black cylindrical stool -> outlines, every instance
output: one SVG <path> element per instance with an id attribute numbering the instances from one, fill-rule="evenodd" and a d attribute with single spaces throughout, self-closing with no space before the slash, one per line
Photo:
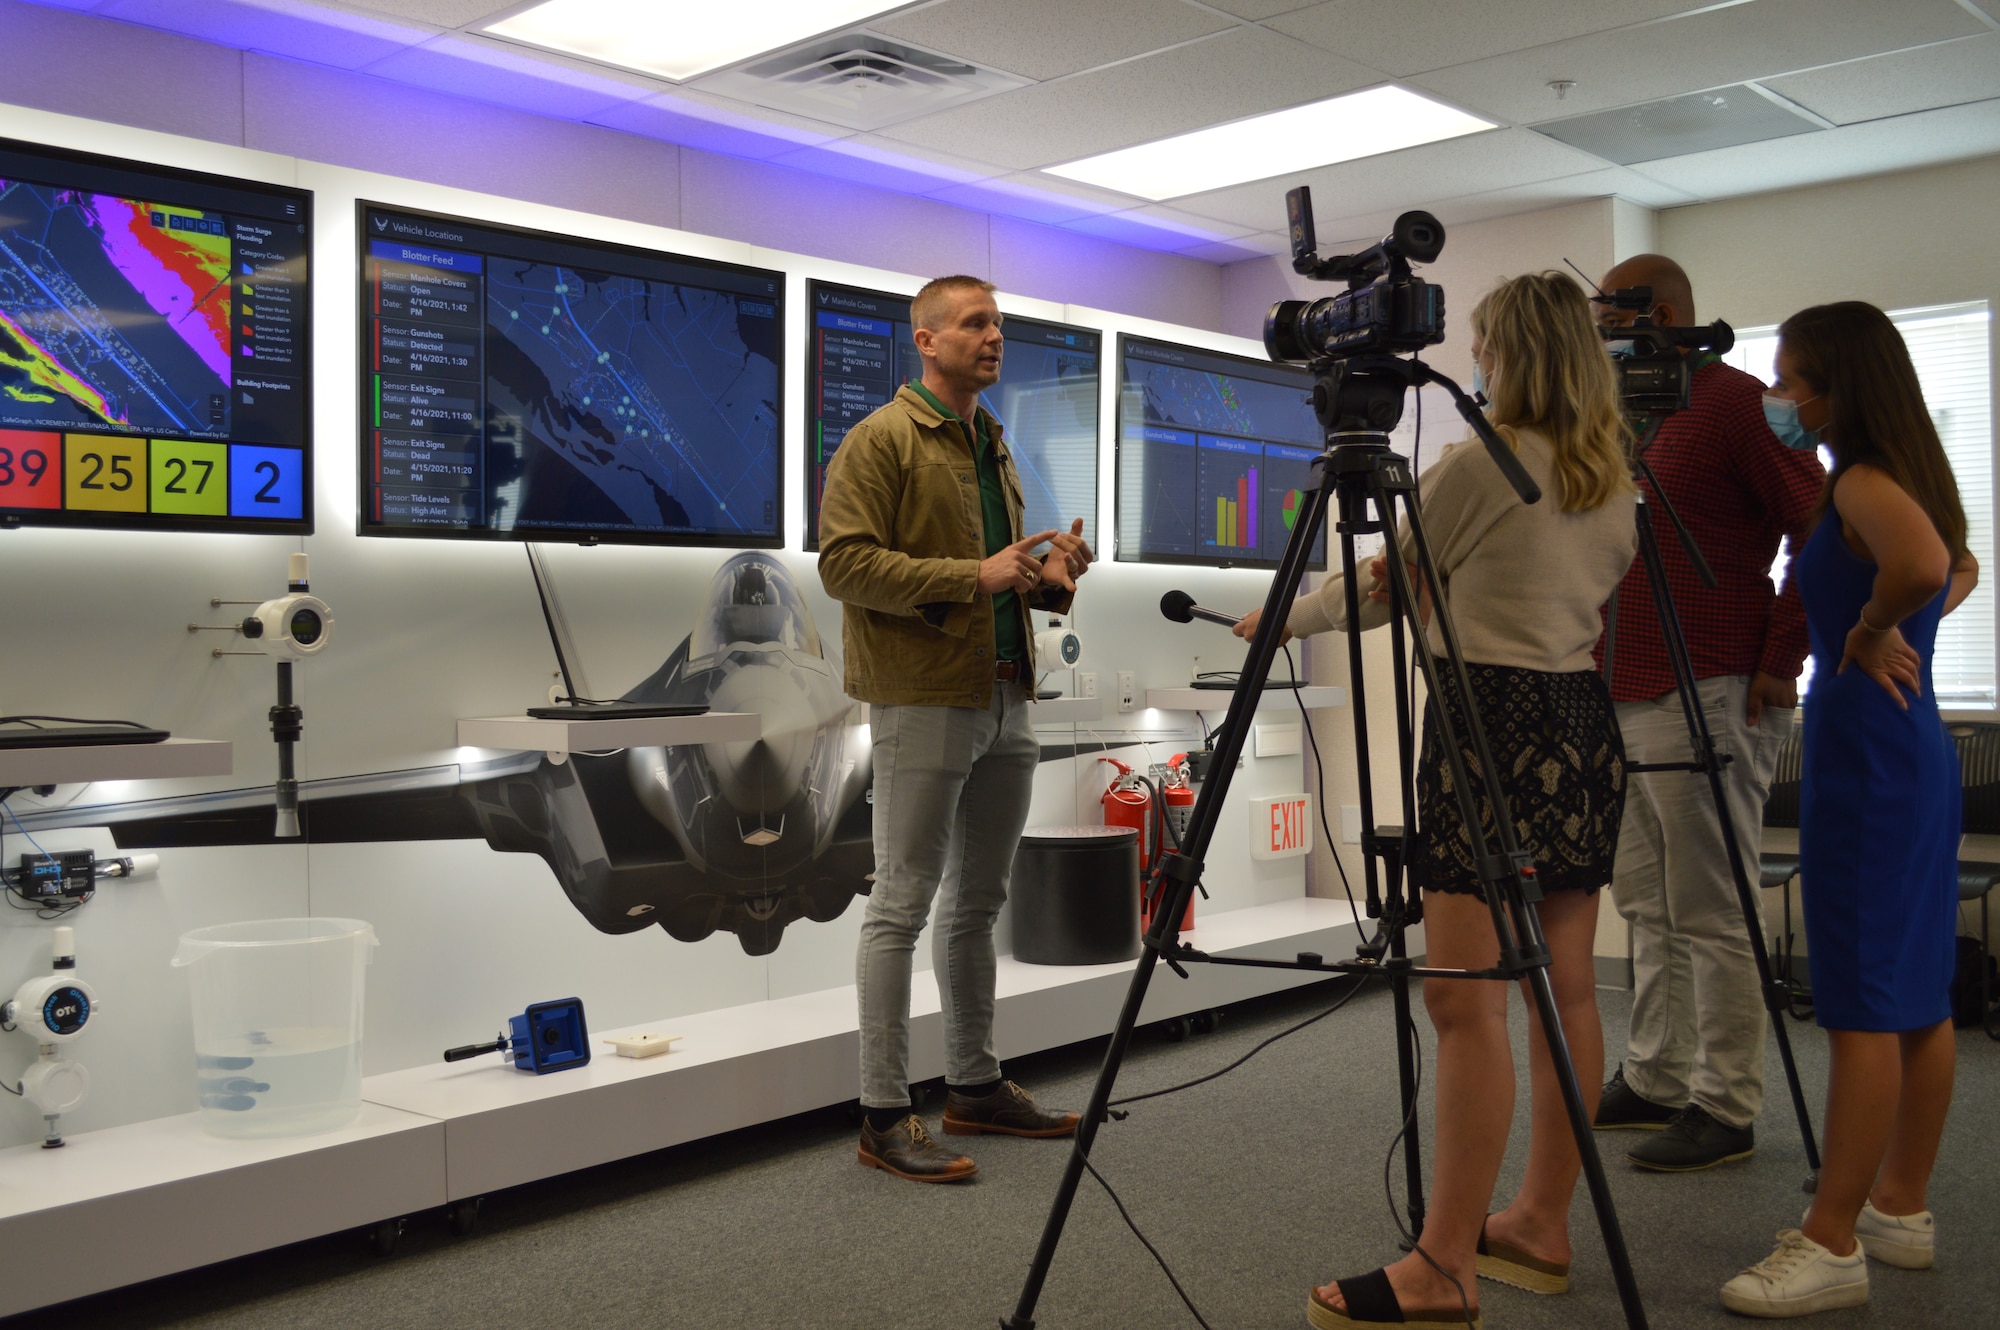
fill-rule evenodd
<path id="1" fill-rule="evenodd" d="M 1011 878 L 1012 931 L 1015 960 L 1042 965 L 1094 965 L 1133 960 L 1140 954 L 1139 909 L 1140 897 L 1138 832 L 1135 828 L 1101 825 L 1031 828 L 1022 835 Z"/>

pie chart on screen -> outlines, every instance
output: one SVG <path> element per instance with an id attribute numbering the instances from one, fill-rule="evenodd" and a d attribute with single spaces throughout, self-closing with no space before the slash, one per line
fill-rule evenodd
<path id="1" fill-rule="evenodd" d="M 1296 488 L 1285 492 L 1281 500 L 1280 510 L 1284 527 L 1288 532 L 1293 529 L 1302 509 L 1302 492 Z"/>

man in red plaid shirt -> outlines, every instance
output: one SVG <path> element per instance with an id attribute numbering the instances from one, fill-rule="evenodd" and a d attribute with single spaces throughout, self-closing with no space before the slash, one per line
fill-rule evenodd
<path id="1" fill-rule="evenodd" d="M 1613 898 L 1632 928 L 1635 988 L 1627 1056 L 1604 1090 L 1595 1126 L 1653 1131 L 1628 1153 L 1634 1164 L 1661 1171 L 1691 1171 L 1750 1155 L 1763 1094 L 1766 1015 L 1746 925 L 1707 778 L 1699 773 L 1663 772 L 1631 776 L 1614 872 Z M 1784 537 L 1795 553 L 1809 536 L 1825 474 L 1814 452 L 1786 449 L 1765 425 L 1761 382 L 1706 353 L 1691 353 L 1691 405 L 1667 417 L 1644 455 L 1661 491 L 1685 522 L 1718 581 L 1713 591 L 1703 586 L 1664 513 L 1654 504 L 1651 519 L 1709 727 L 1719 752 L 1732 755 L 1722 779 L 1743 859 L 1754 885 L 1763 808 L 1781 744 L 1793 725 L 1798 676 L 1810 646 L 1796 585 L 1775 592 L 1769 573 Z M 1691 756 L 1688 732 L 1645 569 L 1637 562 L 1618 590 L 1612 693 L 1629 763 L 1687 762 Z M 1697 321 L 1690 284 L 1680 265 L 1660 255 L 1640 255 L 1615 266 L 1602 280 L 1603 290 L 1652 286 L 1652 320 L 1662 326 L 1691 326 Z M 1600 306 L 1601 324 L 1629 324 L 1634 312 Z"/>

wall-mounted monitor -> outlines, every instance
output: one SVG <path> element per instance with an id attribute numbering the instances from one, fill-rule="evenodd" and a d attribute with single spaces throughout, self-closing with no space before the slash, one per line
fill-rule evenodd
<path id="1" fill-rule="evenodd" d="M 1023 486 L 1025 530 L 1069 529 L 1074 518 L 1084 518 L 1086 538 L 1095 543 L 1101 332 L 1015 316 L 1005 316 L 1001 378 L 980 399 L 1000 422 Z M 889 400 L 903 383 L 922 377 L 922 365 L 911 338 L 910 297 L 814 281 L 808 284 L 808 401 L 806 486 L 807 550 L 818 550 L 818 516 L 827 465 L 849 428 Z"/>
<path id="2" fill-rule="evenodd" d="M 361 202 L 358 208 L 361 319 L 360 534 L 763 548 L 782 546 L 781 470 L 783 273 Z"/>
<path id="3" fill-rule="evenodd" d="M 1116 558 L 1121 561 L 1266 568 L 1277 566 L 1305 500 L 1311 463 L 1322 451 L 1322 430 L 1310 406 L 1312 375 L 1300 368 L 1121 334 L 1119 352 Z M 1324 530 L 1312 550 L 1312 568 L 1325 568 Z"/>
<path id="4" fill-rule="evenodd" d="M 313 529 L 310 372 L 312 194 L 300 190 L 0 139 L 0 525 L 303 533 Z"/>

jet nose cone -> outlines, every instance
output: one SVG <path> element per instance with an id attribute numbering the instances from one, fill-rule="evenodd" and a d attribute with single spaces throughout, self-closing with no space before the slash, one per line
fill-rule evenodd
<path id="1" fill-rule="evenodd" d="M 727 802 L 740 812 L 778 811 L 800 794 L 819 725 L 805 693 L 780 669 L 768 666 L 747 666 L 731 672 L 709 699 L 711 710 L 725 712 L 752 711 L 762 716 L 760 737 L 753 741 L 704 744 L 704 753 Z"/>

